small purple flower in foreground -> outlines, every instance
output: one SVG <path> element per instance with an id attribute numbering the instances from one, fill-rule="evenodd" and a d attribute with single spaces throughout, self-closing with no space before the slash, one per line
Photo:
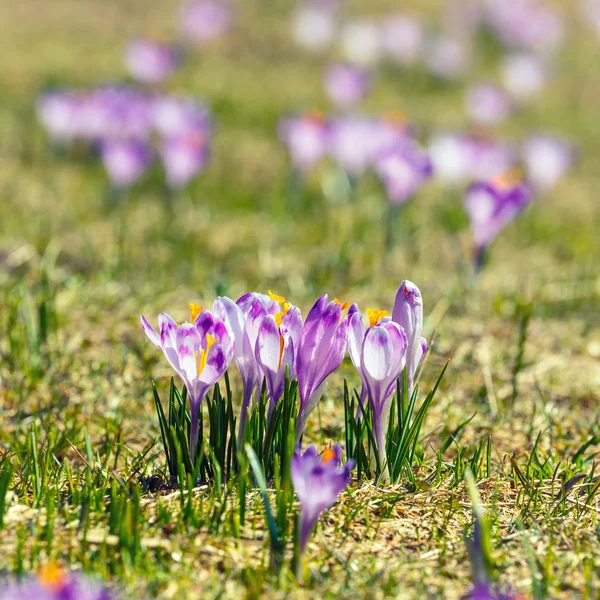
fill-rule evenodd
<path id="1" fill-rule="evenodd" d="M 432 165 L 428 155 L 413 144 L 404 143 L 385 151 L 376 159 L 374 167 L 376 172 L 384 184 L 388 198 L 393 204 L 402 204 L 408 201 L 432 175 Z"/>
<path id="2" fill-rule="evenodd" d="M 184 187 L 197 175 L 204 169 L 208 162 L 210 155 L 210 148 L 208 136 L 202 131 L 192 130 L 185 133 L 167 138 L 161 143 L 160 154 L 168 185 L 172 188 L 179 189 Z"/>
<path id="3" fill-rule="evenodd" d="M 57 566 L 52 564 L 43 568 L 36 578 L 30 578 L 16 582 L 10 583 L 0 589 L 0 600 L 111 600 L 112 596 L 102 584 L 84 576 L 73 573 L 65 573 Z"/>
<path id="4" fill-rule="evenodd" d="M 396 388 L 396 383 L 404 368 L 407 345 L 407 339 L 403 328 L 388 317 L 387 311 L 367 309 L 369 327 L 365 330 L 362 313 L 356 311 L 351 315 L 348 336 L 348 345 L 351 359 L 360 376 L 372 410 L 373 418 L 373 432 L 376 448 L 372 458 L 373 468 L 379 466 L 381 479 L 386 481 L 389 477 L 386 452 L 386 435 L 392 396 Z"/>
<path id="5" fill-rule="evenodd" d="M 154 158 L 152 152 L 147 144 L 143 142 L 134 140 L 114 140 L 108 139 L 100 143 L 100 148 L 101 160 L 114 187 L 119 189 L 131 187 L 144 173 Z"/>
<path id="6" fill-rule="evenodd" d="M 300 406 L 297 422 L 296 436 L 298 441 L 304 431 L 308 418 L 322 397 L 327 377 L 339 367 L 344 357 L 347 345 L 347 335 L 349 319 L 357 307 L 351 307 L 346 317 L 342 320 L 342 312 L 348 304 L 341 304 L 336 298 L 329 303 L 327 294 L 319 298 L 307 316 L 301 333 L 296 356 L 296 374 L 299 386 Z"/>
<path id="7" fill-rule="evenodd" d="M 164 354 L 170 364 L 185 384 L 190 400 L 191 424 L 189 444 L 191 460 L 195 461 L 199 430 L 199 415 L 201 404 L 207 392 L 225 373 L 234 355 L 234 337 L 225 323 L 211 312 L 191 303 L 190 307 L 193 323 L 184 323 L 179 325 L 166 313 L 159 314 L 159 333 L 154 329 L 142 314 L 141 321 L 142 327 L 147 336 Z"/>
<path id="8" fill-rule="evenodd" d="M 169 77 L 177 67 L 179 63 L 179 55 L 176 48 L 170 44 L 161 43 L 145 39 L 132 41 L 127 47 L 125 53 L 125 63 L 131 75 L 136 79 L 144 83 L 155 84 L 161 83 Z"/>
<path id="9" fill-rule="evenodd" d="M 495 238 L 510 222 L 514 220 L 530 201 L 532 196 L 530 189 L 524 184 L 520 178 L 510 173 L 486 182 L 478 182 L 471 185 L 467 191 L 464 200 L 464 206 L 470 218 L 475 247 L 475 266 L 477 271 L 482 267 L 485 250 Z"/>
<path id="10" fill-rule="evenodd" d="M 370 86 L 370 78 L 367 72 L 352 65 L 347 63 L 337 63 L 330 66 L 326 71 L 324 77 L 324 83 L 325 89 L 331 101 L 336 105 L 342 108 L 347 108 L 361 103 L 368 91 Z"/>
<path id="11" fill-rule="evenodd" d="M 571 144 L 559 138 L 548 135 L 537 134 L 529 137 L 523 142 L 521 150 L 522 158 L 526 169 L 527 179 L 535 189 L 546 191 L 553 187 L 570 171 L 577 159 L 576 153 Z"/>
<path id="12" fill-rule="evenodd" d="M 187 3 L 182 7 L 180 21 L 180 29 L 185 38 L 191 42 L 201 47 L 211 42 L 225 33 L 232 26 L 234 13 L 232 8 L 228 3 L 217 0 L 198 0 Z"/>
<path id="13" fill-rule="evenodd" d="M 334 504 L 338 496 L 347 486 L 350 481 L 350 473 L 354 466 L 354 460 L 350 460 L 343 465 L 340 465 L 342 451 L 340 446 L 325 450 L 322 456 L 318 456 L 315 447 L 310 445 L 303 455 L 298 447 L 291 461 L 291 476 L 294 489 L 300 503 L 300 511 L 298 532 L 299 536 L 299 559 L 304 552 L 308 538 L 321 513 Z"/>
<path id="14" fill-rule="evenodd" d="M 300 173 L 305 173 L 314 167 L 325 155 L 328 149 L 329 126 L 324 116 L 317 112 L 310 112 L 301 116 L 283 119 L 279 127 L 279 136 L 281 140 L 287 147 L 293 165 Z"/>
<path id="15" fill-rule="evenodd" d="M 488 83 L 479 83 L 468 89 L 465 101 L 467 113 L 471 120 L 478 124 L 489 126 L 495 126 L 500 124 L 506 120 L 511 114 L 512 110 L 512 102 L 505 92 L 498 86 Z"/>

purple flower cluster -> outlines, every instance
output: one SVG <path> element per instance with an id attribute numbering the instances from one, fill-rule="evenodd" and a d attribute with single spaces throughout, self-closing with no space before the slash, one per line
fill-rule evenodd
<path id="1" fill-rule="evenodd" d="M 267 295 L 252 293 L 245 294 L 235 302 L 225 296 L 214 300 L 212 312 L 191 303 L 191 322 L 179 324 L 164 312 L 158 318 L 158 330 L 154 329 L 145 317 L 141 317 L 142 328 L 153 344 L 157 346 L 185 385 L 190 399 L 192 421 L 190 447 L 193 455 L 198 434 L 198 420 L 201 403 L 209 389 L 223 376 L 234 358 L 243 382 L 243 401 L 238 438 L 243 442 L 246 417 L 256 388 L 265 382 L 271 412 L 282 396 L 286 373 L 298 381 L 300 404 L 297 420 L 297 440 L 301 438 L 309 417 L 322 397 L 327 379 L 342 364 L 350 339 L 350 352 L 377 415 L 386 411 L 384 407 L 403 368 L 407 367 L 411 384 L 425 347 L 420 336 L 422 325 L 422 304 L 419 289 L 409 282 L 403 282 L 398 291 L 392 320 L 387 319 L 372 321 L 372 312 L 367 311 L 372 324 L 368 330 L 361 329 L 362 317 L 356 305 L 348 306 L 337 299 L 329 301 L 327 295 L 319 298 L 303 321 L 300 309 L 271 292 Z"/>
<path id="2" fill-rule="evenodd" d="M 411 128 L 402 115 L 392 114 L 385 118 L 377 118 L 359 115 L 329 118 L 317 113 L 307 113 L 301 116 L 285 118 L 280 122 L 279 137 L 287 148 L 293 165 L 299 171 L 306 174 L 324 158 L 333 159 L 351 178 L 358 178 L 370 169 L 379 176 L 391 201 L 395 203 L 403 203 L 413 196 L 432 175 L 432 166 L 427 153 L 422 150 L 413 136 Z"/>
<path id="3" fill-rule="evenodd" d="M 205 167 L 208 161 L 212 131 L 211 117 L 208 108 L 189 99 L 157 93 L 151 93 L 130 87 L 102 87 L 90 91 L 56 90 L 44 94 L 39 98 L 37 106 L 38 117 L 52 138 L 60 144 L 82 142 L 91 145 L 99 150 L 101 159 L 113 185 L 118 188 L 126 188 L 135 183 L 144 173 L 158 154 L 164 168 L 168 184 L 174 188 L 183 187 Z"/>
<path id="4" fill-rule="evenodd" d="M 111 600 L 112 596 L 104 586 L 93 580 L 75 573 L 66 573 L 56 565 L 49 565 L 42 569 L 36 578 L 30 578 L 7 584 L 5 587 L 0 587 L 0 600 Z"/>

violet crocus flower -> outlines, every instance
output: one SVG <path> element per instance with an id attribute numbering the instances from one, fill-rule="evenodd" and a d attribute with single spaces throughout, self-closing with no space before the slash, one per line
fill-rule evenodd
<path id="1" fill-rule="evenodd" d="M 472 121 L 478 124 L 488 126 L 497 126 L 506 120 L 512 114 L 512 103 L 508 95 L 504 92 L 502 88 L 490 83 L 479 83 L 469 88 L 466 95 L 465 104 L 468 115 Z"/>
<path id="2" fill-rule="evenodd" d="M 347 63 L 337 63 L 330 66 L 326 71 L 324 77 L 324 87 L 331 101 L 337 106 L 341 108 L 346 108 L 354 106 L 361 103 L 368 91 L 370 86 L 370 79 L 369 75 L 366 71 Z"/>
<path id="3" fill-rule="evenodd" d="M 500 75 L 503 86 L 516 102 L 526 102 L 531 100 L 537 96 L 542 90 L 548 78 L 548 70 L 543 60 L 534 54 L 522 53 L 510 54 L 503 59 L 500 65 Z"/>
<path id="4" fill-rule="evenodd" d="M 298 535 L 298 563 L 297 567 L 299 572 L 301 558 L 305 550 L 309 536 L 322 512 L 332 506 L 340 494 L 347 486 L 350 481 L 350 473 L 356 463 L 352 459 L 340 466 L 342 451 L 338 444 L 331 449 L 325 450 L 322 455 L 318 456 L 315 447 L 310 445 L 302 455 L 301 448 L 297 448 L 291 460 L 291 475 L 292 483 L 300 504 Z"/>
<path id="5" fill-rule="evenodd" d="M 164 167 L 167 184 L 172 188 L 179 189 L 184 187 L 197 175 L 204 169 L 208 162 L 210 155 L 210 147 L 208 135 L 198 130 L 191 130 L 182 134 L 163 139 L 160 149 L 161 160 Z"/>
<path id="6" fill-rule="evenodd" d="M 224 374 L 233 358 L 235 344 L 233 335 L 227 326 L 219 317 L 197 305 L 190 304 L 193 323 L 185 323 L 178 325 L 166 312 L 159 315 L 159 333 L 154 329 L 142 314 L 141 318 L 142 328 L 151 341 L 162 351 L 170 364 L 185 384 L 190 400 L 191 423 L 189 443 L 191 460 L 195 462 L 199 431 L 199 414 L 202 402 L 207 392 Z"/>
<path id="7" fill-rule="evenodd" d="M 522 159 L 526 169 L 527 179 L 536 190 L 547 191 L 556 185 L 573 167 L 577 159 L 576 153 L 571 144 L 564 140 L 554 136 L 541 134 L 535 134 L 527 138 L 523 143 L 521 149 Z"/>
<path id="8" fill-rule="evenodd" d="M 102 162 L 113 186 L 118 189 L 124 189 L 129 187 L 135 183 L 144 173 L 152 161 L 153 157 L 152 151 L 146 143 L 140 141 L 134 140 L 107 139 L 100 143 L 100 153 Z"/>
<path id="9" fill-rule="evenodd" d="M 381 150 L 381 142 L 379 122 L 372 118 L 361 116 L 348 116 L 331 121 L 328 143 L 328 151 L 345 172 L 351 177 L 360 177 L 372 164 L 373 160 Z"/>
<path id="10" fill-rule="evenodd" d="M 30 578 L 8 583 L 0 588 L 0 600 L 109 600 L 113 597 L 101 583 L 77 573 L 66 573 L 56 565 L 52 564 L 46 566 L 41 570 L 36 578 Z"/>
<path id="11" fill-rule="evenodd" d="M 402 66 L 410 66 L 415 64 L 422 52 L 424 40 L 424 34 L 422 26 L 419 21 L 411 16 L 403 14 L 395 14 L 387 17 L 382 21 L 380 29 L 381 43 L 381 48 L 383 56 L 392 62 Z"/>
<path id="12" fill-rule="evenodd" d="M 183 5 L 180 18 L 180 29 L 184 37 L 195 45 L 202 47 L 222 36 L 232 25 L 234 16 L 233 9 L 229 3 L 218 0 L 196 0 Z"/>
<path id="13" fill-rule="evenodd" d="M 376 159 L 374 167 L 376 172 L 384 184 L 387 196 L 393 204 L 404 204 L 413 196 L 432 175 L 432 165 L 428 155 L 414 145 L 404 143 L 385 151 Z"/>
<path id="14" fill-rule="evenodd" d="M 412 392 L 417 368 L 427 349 L 427 340 L 421 335 L 423 326 L 423 305 L 421 292 L 417 286 L 408 280 L 404 280 L 397 290 L 392 313 L 392 320 L 403 328 L 407 340 L 406 353 L 406 365 L 409 394 Z"/>
<path id="15" fill-rule="evenodd" d="M 162 82 L 169 78 L 178 66 L 180 59 L 177 49 L 171 44 L 161 43 L 146 39 L 141 39 L 130 42 L 125 51 L 125 63 L 130 74 L 137 80 L 144 83 L 153 84 L 157 84 Z"/>
<path id="16" fill-rule="evenodd" d="M 485 250 L 502 230 L 517 217 L 530 201 L 532 196 L 530 189 L 517 177 L 510 173 L 486 182 L 478 182 L 471 185 L 467 191 L 464 200 L 464 206 L 470 218 L 475 247 L 475 267 L 477 271 L 482 267 Z"/>
<path id="17" fill-rule="evenodd" d="M 241 447 L 243 441 L 246 421 L 253 394 L 256 387 L 263 378 L 263 373 L 256 359 L 255 350 L 260 326 L 263 320 L 269 313 L 266 302 L 257 294 L 247 294 L 235 303 L 227 297 L 220 297 L 215 300 L 213 307 L 214 313 L 226 323 L 234 338 L 234 358 L 242 380 L 243 388 L 243 397 L 238 436 L 238 443 Z"/>
<path id="18" fill-rule="evenodd" d="M 271 415 L 284 390 L 286 370 L 289 371 L 290 380 L 296 379 L 296 355 L 302 328 L 302 315 L 298 308 L 284 302 L 282 311 L 273 315 L 266 315 L 261 321 L 255 345 L 255 354 L 256 360 L 266 380 L 268 396 L 270 402 L 268 415 Z"/>
<path id="19" fill-rule="evenodd" d="M 209 134 L 211 127 L 210 111 L 207 107 L 189 98 L 182 98 L 171 95 L 158 95 L 153 100 L 150 109 L 150 115 L 152 126 L 159 135 L 165 138 L 180 136 L 190 131 L 197 131 Z"/>
<path id="20" fill-rule="evenodd" d="M 279 137 L 288 149 L 293 166 L 301 173 L 306 173 L 316 166 L 325 155 L 328 149 L 329 129 L 329 124 L 323 115 L 317 112 L 309 112 L 301 116 L 283 119 L 279 127 Z"/>
<path id="21" fill-rule="evenodd" d="M 299 386 L 300 406 L 297 422 L 296 436 L 298 441 L 302 436 L 309 416 L 316 407 L 323 393 L 327 377 L 339 367 L 344 357 L 347 344 L 347 335 L 349 319 L 357 308 L 353 305 L 345 318 L 341 320 L 342 310 L 348 305 L 340 303 L 337 299 L 329 302 L 326 294 L 319 298 L 306 317 L 298 345 L 296 360 L 296 374 Z"/>
<path id="22" fill-rule="evenodd" d="M 367 309 L 369 327 L 365 330 L 362 313 L 356 311 L 351 315 L 348 336 L 348 346 L 351 359 L 360 376 L 373 413 L 373 436 L 376 444 L 372 458 L 373 468 L 379 467 L 381 480 L 387 480 L 389 476 L 386 452 L 386 435 L 392 396 L 396 388 L 396 383 L 406 363 L 407 338 L 403 328 L 388 317 L 387 311 Z"/>

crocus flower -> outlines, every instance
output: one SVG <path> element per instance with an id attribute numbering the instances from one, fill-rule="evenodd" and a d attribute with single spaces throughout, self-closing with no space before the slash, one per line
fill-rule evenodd
<path id="1" fill-rule="evenodd" d="M 142 314 L 141 318 L 142 328 L 151 341 L 162 351 L 170 364 L 185 384 L 190 400 L 191 423 L 189 444 L 191 460 L 195 461 L 199 430 L 199 415 L 201 404 L 207 392 L 225 373 L 234 355 L 234 336 L 222 320 L 212 313 L 194 304 L 190 305 L 193 323 L 184 323 L 179 325 L 166 313 L 159 314 L 159 333 L 154 329 Z"/>
<path id="2" fill-rule="evenodd" d="M 528 180 L 535 189 L 546 191 L 555 186 L 569 171 L 576 161 L 576 153 L 571 144 L 559 138 L 549 135 L 537 134 L 529 137 L 523 142 L 521 150 L 522 158 L 525 165 Z"/>
<path id="3" fill-rule="evenodd" d="M 127 188 L 134 184 L 144 173 L 152 161 L 153 157 L 152 153 L 148 145 L 144 142 L 133 140 L 118 140 L 107 139 L 101 143 L 100 148 L 101 158 L 110 180 L 115 188 Z"/>
<path id="4" fill-rule="evenodd" d="M 500 65 L 500 75 L 503 86 L 516 102 L 525 102 L 530 100 L 539 95 L 545 84 L 548 77 L 548 70 L 544 62 L 537 56 L 533 54 L 524 53 L 510 54 L 503 59 Z"/>
<path id="5" fill-rule="evenodd" d="M 329 152 L 341 167 L 350 177 L 357 177 L 363 174 L 371 165 L 374 158 L 379 150 L 380 143 L 378 122 L 374 119 L 362 116 L 347 116 L 332 121 L 330 126 L 329 143 Z"/>
<path id="6" fill-rule="evenodd" d="M 160 43 L 146 39 L 134 40 L 127 46 L 125 54 L 125 63 L 131 75 L 140 82 L 152 84 L 157 84 L 167 79 L 177 67 L 179 63 L 179 54 L 174 46 L 170 44 Z"/>
<path id="7" fill-rule="evenodd" d="M 267 314 L 261 321 L 255 345 L 255 353 L 256 361 L 261 369 L 266 381 L 268 394 L 270 400 L 269 415 L 271 415 L 284 390 L 286 370 L 289 370 L 291 380 L 296 378 L 295 366 L 299 340 L 302 329 L 302 316 L 299 309 L 282 300 L 283 304 L 282 310 L 274 315 Z"/>
<path id="8" fill-rule="evenodd" d="M 345 354 L 347 343 L 347 334 L 349 318 L 356 308 L 352 306 L 345 319 L 341 320 L 342 310 L 347 306 L 342 304 L 336 299 L 328 303 L 328 296 L 325 295 L 318 299 L 306 318 L 299 341 L 296 359 L 296 374 L 299 386 L 300 406 L 297 423 L 297 441 L 301 437 L 304 430 L 309 416 L 315 408 L 322 396 L 327 377 L 340 366 Z"/>
<path id="9" fill-rule="evenodd" d="M 325 155 L 328 149 L 329 126 L 324 116 L 317 112 L 309 112 L 301 116 L 283 119 L 279 127 L 279 137 L 288 149 L 293 166 L 302 173 L 306 173 L 315 166 Z"/>
<path id="10" fill-rule="evenodd" d="M 364 67 L 370 67 L 375 65 L 379 60 L 381 53 L 381 38 L 378 24 L 374 21 L 366 20 L 359 20 L 347 23 L 342 30 L 340 38 L 342 53 L 346 60 L 354 64 Z"/>
<path id="11" fill-rule="evenodd" d="M 374 166 L 376 172 L 384 184 L 388 198 L 393 204 L 403 204 L 413 196 L 432 175 L 432 165 L 428 155 L 414 145 L 402 144 L 383 152 L 377 159 Z"/>
<path id="12" fill-rule="evenodd" d="M 427 341 L 421 336 L 423 325 L 423 304 L 420 289 L 413 283 L 405 279 L 397 289 L 392 315 L 392 320 L 403 328 L 407 340 L 406 355 L 406 364 L 409 394 L 412 392 L 416 370 L 427 349 Z"/>
<path id="13" fill-rule="evenodd" d="M 234 16 L 232 7 L 227 3 L 220 0 L 195 0 L 184 5 L 181 10 L 180 23 L 180 30 L 185 38 L 196 45 L 202 47 L 206 45 L 224 34 L 232 25 Z"/>
<path id="14" fill-rule="evenodd" d="M 465 104 L 468 116 L 475 123 L 487 126 L 497 126 L 506 120 L 510 115 L 512 111 L 512 102 L 506 93 L 499 87 L 493 84 L 487 83 L 479 83 L 469 88 L 466 95 Z"/>
<path id="15" fill-rule="evenodd" d="M 478 182 L 471 185 L 467 191 L 464 200 L 465 208 L 470 218 L 475 247 L 475 262 L 476 270 L 480 269 L 483 263 L 485 249 L 506 226 L 517 217 L 531 199 L 531 191 L 519 178 L 510 173 L 486 182 Z"/>
<path id="16" fill-rule="evenodd" d="M 440 78 L 450 80 L 457 79 L 463 75 L 469 66 L 470 51 L 465 41 L 456 37 L 444 36 L 440 36 L 429 40 L 425 47 L 425 62 L 430 72 Z"/>
<path id="17" fill-rule="evenodd" d="M 370 85 L 370 78 L 367 72 L 359 68 L 347 63 L 337 63 L 330 66 L 326 71 L 324 77 L 324 87 L 331 101 L 340 108 L 347 108 L 359 104 L 363 100 L 369 89 Z"/>
<path id="18" fill-rule="evenodd" d="M 68 91 L 59 91 L 57 90 L 43 94 L 39 99 L 36 106 L 38 118 L 49 134 L 55 141 L 63 143 L 72 141 L 77 135 L 76 124 L 76 118 L 78 113 L 81 100 L 78 94 Z"/>
<path id="19" fill-rule="evenodd" d="M 408 15 L 400 14 L 394 14 L 385 18 L 381 24 L 380 30 L 382 54 L 388 59 L 393 62 L 403 66 L 409 66 L 414 64 L 419 57 L 422 51 L 424 39 L 424 35 L 422 27 L 418 20 Z"/>
<path id="20" fill-rule="evenodd" d="M 373 435 L 375 442 L 373 461 L 373 469 L 378 465 L 381 470 L 381 478 L 385 480 L 389 477 L 386 454 L 386 435 L 392 396 L 396 388 L 396 383 L 406 363 L 407 337 L 402 327 L 390 319 L 386 311 L 367 309 L 369 327 L 365 330 L 362 313 L 356 311 L 351 315 L 348 336 L 348 346 L 351 359 L 360 376 L 373 413 Z"/>
<path id="21" fill-rule="evenodd" d="M 501 2 L 494 0 L 488 0 L 486 6 L 487 12 L 486 21 L 501 42 L 510 47 L 519 47 L 529 49 L 539 53 L 548 54 L 556 51 L 561 44 L 564 36 L 564 28 L 561 18 L 547 6 L 533 0 L 513 0 Z"/>
<path id="22" fill-rule="evenodd" d="M 207 107 L 190 98 L 181 98 L 176 96 L 163 94 L 154 97 L 150 110 L 150 116 L 153 129 L 161 136 L 167 138 L 179 136 L 193 130 L 208 134 L 211 127 L 210 111 Z"/>
<path id="23" fill-rule="evenodd" d="M 182 134 L 164 139 L 161 145 L 160 154 L 168 185 L 172 188 L 179 189 L 184 187 L 197 175 L 204 169 L 208 162 L 210 154 L 209 138 L 204 132 L 197 130 L 191 130 Z"/>
<path id="24" fill-rule="evenodd" d="M 302 5 L 295 10 L 292 16 L 292 28 L 293 36 L 297 44 L 303 48 L 311 52 L 318 53 L 326 49 L 332 42 L 336 34 L 337 22 L 334 12 L 327 6 L 322 6 L 312 3 Z"/>
<path id="25" fill-rule="evenodd" d="M 113 597 L 102 584 L 94 580 L 76 573 L 68 573 L 52 563 L 44 567 L 35 578 L 30 578 L 8 583 L 0 588 L 0 600 L 109 600 Z"/>
<path id="26" fill-rule="evenodd" d="M 338 444 L 334 448 L 325 450 L 322 455 L 318 456 L 315 447 L 310 445 L 304 453 L 298 447 L 291 461 L 291 475 L 292 483 L 300 504 L 299 526 L 298 528 L 299 560 L 303 554 L 310 534 L 322 512 L 332 506 L 341 492 L 345 489 L 350 481 L 350 473 L 356 463 L 353 459 L 340 466 L 342 450 Z"/>

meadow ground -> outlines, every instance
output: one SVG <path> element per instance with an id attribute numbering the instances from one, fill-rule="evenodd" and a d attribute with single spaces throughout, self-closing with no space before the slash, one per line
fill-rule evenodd
<path id="1" fill-rule="evenodd" d="M 471 466 L 492 521 L 494 572 L 499 581 L 529 597 L 596 598 L 600 592 L 600 509 L 594 475 L 600 432 L 598 405 L 600 385 L 600 204 L 598 200 L 600 142 L 598 40 L 567 13 L 570 34 L 553 82 L 540 99 L 514 117 L 502 133 L 513 137 L 541 127 L 574 138 L 582 151 L 579 167 L 547 196 L 538 199 L 494 242 L 485 271 L 475 280 L 470 265 L 470 235 L 460 196 L 432 182 L 392 221 L 393 243 L 387 241 L 388 205 L 378 185 L 367 177 L 344 203 L 322 195 L 317 178 L 291 198 L 287 158 L 275 135 L 280 115 L 309 106 L 328 109 L 320 84 L 321 61 L 300 53 L 287 37 L 288 3 L 247 0 L 240 4 L 239 29 L 202 56 L 191 59 L 168 85 L 208 99 L 218 124 L 211 166 L 188 189 L 166 201 L 160 177 L 153 171 L 114 207 L 107 202 L 108 188 L 101 165 L 85 155 L 65 157 L 53 150 L 35 117 L 33 101 L 42 86 L 57 83 L 82 87 L 124 76 L 121 55 L 124 41 L 137 34 L 173 35 L 175 4 L 156 1 L 56 0 L 46 7 L 34 0 L 3 1 L 0 25 L 0 283 L 0 470 L 13 473 L 2 511 L 0 573 L 30 573 L 49 560 L 97 574 L 131 597 L 343 597 L 458 598 L 469 590 L 471 576 L 464 538 L 472 528 L 472 508 L 464 481 L 465 467 Z M 447 360 L 451 361 L 423 428 L 423 451 L 413 482 L 379 487 L 368 481 L 354 482 L 319 524 L 307 550 L 308 578 L 298 587 L 287 568 L 277 578 L 269 569 L 269 543 L 259 494 L 249 491 L 245 524 L 240 525 L 237 491 L 197 487 L 190 506 L 179 491 L 151 493 L 139 481 L 165 468 L 150 380 L 166 395 L 171 369 L 139 329 L 139 314 L 156 315 L 164 309 L 183 321 L 190 301 L 209 305 L 217 294 L 236 298 L 248 290 L 276 290 L 306 311 L 322 292 L 368 306 L 390 308 L 397 285 L 406 277 L 420 285 L 425 305 L 425 335 L 434 342 L 419 383 L 428 392 Z M 407 75 L 384 69 L 366 107 L 372 111 L 402 110 L 425 131 L 463 126 L 462 85 L 441 83 L 422 73 Z M 307 437 L 321 447 L 343 439 L 343 376 L 352 387 L 360 385 L 349 361 L 330 383 L 318 412 L 311 417 Z M 430 1 L 419 10 L 434 13 L 442 3 Z M 390 2 L 371 2 L 374 13 Z M 471 417 L 448 445 L 453 431 Z"/>

